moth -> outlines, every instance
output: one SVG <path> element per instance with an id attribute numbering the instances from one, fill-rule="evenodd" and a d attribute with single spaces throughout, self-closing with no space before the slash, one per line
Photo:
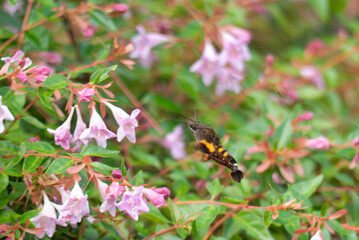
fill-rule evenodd
<path id="1" fill-rule="evenodd" d="M 225 166 L 231 170 L 231 175 L 233 180 L 240 183 L 243 176 L 243 172 L 238 169 L 238 165 L 236 161 L 228 152 L 222 145 L 219 138 L 213 128 L 205 124 L 198 121 L 193 120 L 184 116 L 181 116 L 188 120 L 187 124 L 189 128 L 193 133 L 197 143 L 197 146 L 204 155 L 204 159 L 207 160 L 211 159 L 221 165 Z"/>

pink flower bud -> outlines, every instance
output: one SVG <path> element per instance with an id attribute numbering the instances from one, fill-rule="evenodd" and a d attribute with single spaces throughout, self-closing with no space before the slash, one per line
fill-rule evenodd
<path id="1" fill-rule="evenodd" d="M 115 179 L 121 179 L 123 177 L 122 172 L 121 170 L 113 170 L 111 174 L 111 176 Z"/>
<path id="2" fill-rule="evenodd" d="M 29 140 L 28 142 L 34 142 L 41 141 L 41 139 L 38 135 L 30 139 Z"/>
<path id="3" fill-rule="evenodd" d="M 309 55 L 310 56 L 316 53 L 324 48 L 325 46 L 321 39 L 316 39 L 312 41 L 308 43 L 308 44 L 305 49 L 305 55 Z"/>
<path id="4" fill-rule="evenodd" d="M 90 24 L 87 24 L 89 25 L 85 28 L 81 29 L 82 30 L 82 34 L 88 39 L 92 38 L 96 32 L 97 31 L 96 27 Z"/>
<path id="5" fill-rule="evenodd" d="M 306 112 L 304 113 L 297 118 L 298 123 L 299 122 L 306 121 L 313 119 L 314 114 L 312 113 L 314 112 Z"/>
<path id="6" fill-rule="evenodd" d="M 77 92 L 79 98 L 79 102 L 89 102 L 91 100 L 95 93 L 94 89 L 90 88 L 85 88 Z"/>
<path id="7" fill-rule="evenodd" d="M 267 67 L 271 68 L 275 60 L 275 59 L 274 55 L 270 54 L 268 54 L 266 58 Z"/>
<path id="8" fill-rule="evenodd" d="M 59 65 L 62 61 L 62 56 L 60 54 L 53 52 L 45 52 L 41 54 L 41 56 L 44 60 L 50 64 L 55 65 Z"/>
<path id="9" fill-rule="evenodd" d="M 355 146 L 359 146 L 359 137 L 356 137 L 352 142 L 354 145 Z"/>
<path id="10" fill-rule="evenodd" d="M 359 154 L 356 154 L 353 159 L 349 165 L 348 169 L 349 168 L 350 169 L 354 169 L 355 167 L 359 162 Z"/>
<path id="11" fill-rule="evenodd" d="M 123 13 L 127 12 L 129 8 L 126 4 L 120 3 L 118 4 L 114 4 L 113 6 L 113 10 L 117 12 Z"/>
<path id="12" fill-rule="evenodd" d="M 150 189 L 146 188 L 144 188 L 143 191 L 144 195 L 149 199 L 154 206 L 158 208 L 159 207 L 163 206 L 165 202 L 165 200 L 163 195 L 156 192 Z"/>
<path id="13" fill-rule="evenodd" d="M 167 187 L 160 187 L 162 188 L 158 188 L 154 189 L 155 192 L 160 194 L 164 196 L 165 197 L 169 197 L 171 192 L 170 191 Z"/>
<path id="14" fill-rule="evenodd" d="M 297 93 L 293 91 L 288 89 L 289 90 L 286 90 L 285 94 L 290 98 L 295 101 L 298 100 L 298 94 Z"/>
<path id="15" fill-rule="evenodd" d="M 329 149 L 329 146 L 330 144 L 328 139 L 322 136 L 321 137 L 310 139 L 306 141 L 306 147 L 308 148 L 321 150 L 325 150 Z"/>

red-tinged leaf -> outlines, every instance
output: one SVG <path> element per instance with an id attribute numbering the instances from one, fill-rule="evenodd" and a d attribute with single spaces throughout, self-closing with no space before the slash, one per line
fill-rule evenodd
<path id="1" fill-rule="evenodd" d="M 31 234 L 35 234 L 34 235 L 42 233 L 46 230 L 45 229 L 44 227 L 38 227 L 40 228 L 26 229 L 25 231 Z"/>
<path id="2" fill-rule="evenodd" d="M 82 164 L 74 166 L 71 167 L 66 170 L 68 174 L 73 174 L 77 173 L 82 170 L 85 166 L 85 165 L 83 162 Z"/>
<path id="3" fill-rule="evenodd" d="M 350 230 L 354 231 L 359 232 L 359 226 L 355 226 L 349 225 L 345 223 L 341 224 L 342 226 L 343 227 L 349 230 Z"/>
<path id="4" fill-rule="evenodd" d="M 61 94 L 59 90 L 57 89 L 55 89 L 54 92 L 54 96 L 56 100 L 62 99 L 61 98 Z"/>
<path id="5" fill-rule="evenodd" d="M 66 112 L 67 110 L 69 114 L 71 110 L 71 108 L 73 105 L 73 96 L 75 95 L 71 94 L 70 95 L 70 96 L 67 102 L 65 109 Z"/>
<path id="6" fill-rule="evenodd" d="M 100 109 L 101 115 L 103 119 L 106 117 L 106 109 L 103 103 L 101 101 L 100 103 Z"/>
<path id="7" fill-rule="evenodd" d="M 127 59 L 121 59 L 120 62 L 127 66 L 130 66 L 135 65 L 135 61 Z"/>
<path id="8" fill-rule="evenodd" d="M 279 212 L 277 211 L 273 213 L 272 216 L 273 221 L 274 220 L 278 218 L 279 214 Z"/>
<path id="9" fill-rule="evenodd" d="M 106 89 L 103 89 L 104 92 L 111 98 L 115 98 L 115 95 L 110 91 Z"/>
<path id="10" fill-rule="evenodd" d="M 303 234 L 308 232 L 312 229 L 311 228 L 310 226 L 309 228 L 301 229 L 294 230 L 296 231 L 293 233 L 298 234 Z"/>
<path id="11" fill-rule="evenodd" d="M 347 209 L 344 209 L 340 210 L 330 215 L 328 218 L 330 220 L 336 219 L 341 217 L 347 214 L 348 213 Z"/>
<path id="12" fill-rule="evenodd" d="M 97 86 L 102 89 L 109 88 L 112 84 L 112 82 L 111 82 L 107 84 L 100 87 L 101 86 Z"/>
<path id="13" fill-rule="evenodd" d="M 54 103 L 52 103 L 54 108 L 56 112 L 60 118 L 64 118 L 66 116 L 64 114 L 58 106 Z"/>
<path id="14" fill-rule="evenodd" d="M 288 182 L 293 183 L 295 182 L 294 175 L 292 169 L 290 169 L 286 166 L 279 166 L 279 169 L 282 175 Z"/>
<path id="15" fill-rule="evenodd" d="M 92 163 L 92 160 L 90 156 L 84 156 L 84 161 L 83 162 L 84 164 L 88 164 Z"/>
<path id="16" fill-rule="evenodd" d="M 294 170 L 299 176 L 303 176 L 304 175 L 304 171 L 301 163 L 298 159 L 295 159 L 296 165 L 293 166 Z"/>
<path id="17" fill-rule="evenodd" d="M 325 226 L 331 234 L 335 234 L 335 232 L 325 221 L 324 224 Z M 324 239 L 324 238 L 323 237 L 323 239 Z"/>
<path id="18" fill-rule="evenodd" d="M 64 188 L 65 190 L 69 190 L 74 184 L 75 182 L 74 178 L 70 178 L 70 180 L 65 184 Z M 79 175 L 77 174 L 76 174 L 74 175 Z"/>
<path id="19" fill-rule="evenodd" d="M 271 163 L 269 160 L 264 160 L 256 169 L 256 171 L 257 173 L 261 173 L 265 171 L 270 167 Z"/>

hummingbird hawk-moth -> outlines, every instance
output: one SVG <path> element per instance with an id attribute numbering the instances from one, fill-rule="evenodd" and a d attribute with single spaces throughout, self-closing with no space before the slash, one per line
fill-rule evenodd
<path id="1" fill-rule="evenodd" d="M 213 128 L 208 125 L 202 123 L 198 121 L 194 121 L 186 117 L 184 118 L 188 119 L 187 124 L 189 128 L 193 133 L 194 135 L 199 149 L 204 155 L 205 160 L 211 159 L 221 165 L 225 166 L 231 170 L 231 175 L 234 181 L 240 182 L 243 177 L 243 172 L 238 169 L 238 165 L 236 161 L 228 152 L 222 145 L 219 138 Z"/>

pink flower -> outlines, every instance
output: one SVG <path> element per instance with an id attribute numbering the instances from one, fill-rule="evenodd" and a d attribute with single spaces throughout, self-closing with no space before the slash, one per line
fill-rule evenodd
<path id="1" fill-rule="evenodd" d="M 113 10 L 117 12 L 123 13 L 127 12 L 129 8 L 128 5 L 121 3 L 117 3 L 119 4 L 114 4 L 113 6 Z"/>
<path id="2" fill-rule="evenodd" d="M 181 125 L 176 126 L 172 132 L 166 135 L 164 139 L 162 141 L 163 146 L 170 150 L 171 152 L 172 157 L 175 159 L 181 159 L 185 157 L 186 155 L 185 148 L 185 144 L 183 140 L 183 130 Z"/>
<path id="3" fill-rule="evenodd" d="M 120 211 L 123 211 L 129 215 L 132 219 L 136 221 L 138 220 L 138 216 L 140 212 L 146 213 L 149 212 L 149 208 L 146 203 L 143 199 L 142 197 L 143 193 L 143 186 L 139 186 L 141 187 L 136 187 L 133 191 L 129 192 L 128 191 L 124 193 L 120 202 L 116 204 Z"/>
<path id="4" fill-rule="evenodd" d="M 124 176 L 122 176 L 122 171 L 120 170 L 113 170 L 111 174 L 111 176 L 115 179 L 120 179 Z"/>
<path id="5" fill-rule="evenodd" d="M 61 207 L 61 212 L 62 212 L 66 213 L 63 215 L 67 215 L 67 219 L 69 219 L 70 224 L 74 225 L 75 224 L 79 222 L 81 222 L 82 217 L 89 214 L 89 204 L 88 199 L 87 201 L 88 196 L 83 194 L 83 192 L 77 181 L 76 181 L 74 186 L 72 190 L 71 191 L 70 196 L 66 200 Z M 70 214 L 71 212 L 71 218 L 70 216 L 69 218 Z"/>
<path id="6" fill-rule="evenodd" d="M 324 236 L 322 235 L 321 230 L 319 230 L 315 233 L 316 234 L 312 236 L 310 240 L 324 240 Z"/>
<path id="7" fill-rule="evenodd" d="M 325 45 L 321 39 L 316 39 L 310 42 L 309 42 L 305 49 L 304 54 L 308 56 L 311 56 L 321 50 L 324 49 Z"/>
<path id="8" fill-rule="evenodd" d="M 77 119 L 76 126 L 74 131 L 74 135 L 72 141 L 72 143 L 75 143 L 76 141 L 77 145 L 80 145 L 82 142 L 86 147 L 88 143 L 88 140 L 86 139 L 80 139 L 81 134 L 85 131 L 87 127 L 85 123 L 82 118 L 81 113 L 79 109 L 78 105 L 75 105 L 77 115 Z"/>
<path id="9" fill-rule="evenodd" d="M 150 189 L 146 188 L 144 188 L 143 191 L 144 195 L 149 199 L 154 206 L 158 208 L 159 207 L 163 206 L 165 204 L 165 200 L 163 195 L 156 192 Z"/>
<path id="10" fill-rule="evenodd" d="M 210 42 L 206 41 L 204 49 L 201 58 L 191 66 L 190 71 L 196 73 L 200 74 L 205 85 L 208 86 L 212 83 L 214 79 L 220 68 L 219 61 L 219 57 L 214 47 Z"/>
<path id="11" fill-rule="evenodd" d="M 319 70 L 315 66 L 307 65 L 309 66 L 304 66 L 300 68 L 300 72 L 301 76 L 309 80 L 315 84 L 318 88 L 318 89 L 323 90 L 325 89 L 325 83 L 321 74 Z"/>
<path id="12" fill-rule="evenodd" d="M 47 195 L 43 192 L 42 193 L 44 201 L 44 204 L 40 213 L 34 217 L 30 219 L 35 225 L 37 227 L 42 227 L 45 229 L 43 233 L 35 235 L 39 238 L 43 238 L 45 234 L 49 237 L 51 238 L 55 232 L 57 220 L 56 212 L 54 207 L 50 201 Z"/>
<path id="13" fill-rule="evenodd" d="M 97 30 L 96 27 L 88 23 L 86 27 L 81 29 L 82 33 L 86 38 L 87 39 L 89 39 L 93 37 Z"/>
<path id="14" fill-rule="evenodd" d="M 325 150 L 329 149 L 329 146 L 330 144 L 328 139 L 322 136 L 321 137 L 310 139 L 306 141 L 306 147 L 308 148 L 321 150 Z"/>
<path id="15" fill-rule="evenodd" d="M 273 173 L 272 176 L 273 181 L 277 184 L 285 184 L 285 181 L 280 177 L 278 173 Z"/>
<path id="16" fill-rule="evenodd" d="M 156 46 L 162 43 L 166 42 L 171 41 L 170 37 L 167 36 L 159 33 L 147 33 L 145 29 L 142 25 L 140 25 L 136 27 L 136 28 L 139 34 L 131 39 L 132 43 L 134 44 L 135 50 L 131 52 L 129 56 L 132 58 L 137 58 L 141 61 L 139 62 L 145 63 L 149 66 L 152 62 L 154 57 L 151 53 L 151 49 Z"/>
<path id="17" fill-rule="evenodd" d="M 359 146 L 359 137 L 356 137 L 352 142 L 354 146 Z"/>
<path id="18" fill-rule="evenodd" d="M 79 98 L 79 102 L 89 102 L 91 100 L 95 93 L 94 89 L 90 88 L 83 88 L 83 89 L 77 92 Z"/>
<path id="19" fill-rule="evenodd" d="M 26 74 L 22 71 L 26 69 L 32 64 L 32 62 L 30 58 L 27 58 L 23 59 L 23 57 L 24 53 L 20 50 L 19 50 L 11 57 L 2 57 L 1 60 L 4 61 L 5 61 L 5 65 L 2 67 L 0 71 L 1 75 L 7 73 L 8 69 L 11 64 L 12 63 L 18 66 L 18 69 L 20 69 L 16 76 L 19 80 L 19 81 L 23 83 L 27 81 L 28 78 Z"/>
<path id="20" fill-rule="evenodd" d="M 114 218 L 116 215 L 116 203 L 119 199 L 119 197 L 125 189 L 123 186 L 122 186 L 117 182 L 112 182 L 108 188 L 107 184 L 99 180 L 98 181 L 98 186 L 102 197 L 104 201 L 101 205 L 100 210 L 101 213 L 108 211 Z"/>
<path id="21" fill-rule="evenodd" d="M 8 107 L 2 104 L 2 96 L 0 96 L 0 134 L 4 132 L 5 129 L 3 121 L 6 120 L 13 121 L 14 119 L 14 117 L 8 108 Z"/>
<path id="22" fill-rule="evenodd" d="M 312 113 L 314 112 L 309 112 L 311 111 L 307 112 L 306 112 L 301 115 L 297 118 L 297 121 L 300 122 L 307 121 L 313 119 L 314 114 Z"/>
<path id="23" fill-rule="evenodd" d="M 42 83 L 43 82 L 45 81 L 47 77 L 51 74 L 53 70 L 46 66 L 42 66 L 38 67 L 30 71 L 34 74 L 34 77 L 37 81 Z"/>
<path id="24" fill-rule="evenodd" d="M 55 141 L 56 145 L 60 145 L 65 149 L 69 149 L 70 144 L 72 140 L 72 135 L 70 131 L 72 117 L 74 112 L 74 108 L 72 107 L 71 111 L 66 121 L 60 126 L 55 130 L 48 128 L 47 131 L 51 134 L 55 136 Z"/>
<path id="25" fill-rule="evenodd" d="M 350 169 L 354 169 L 359 162 L 359 154 L 356 154 L 353 159 L 349 165 L 348 169 L 349 168 Z"/>
<path id="26" fill-rule="evenodd" d="M 117 142 L 121 142 L 124 137 L 128 137 L 127 138 L 131 143 L 135 143 L 136 141 L 135 129 L 138 125 L 138 120 L 137 122 L 136 118 L 140 112 L 140 110 L 136 109 L 132 111 L 131 116 L 126 113 L 125 111 L 120 108 L 115 106 L 108 102 L 104 102 L 111 110 L 117 123 L 118 123 L 119 127 L 117 131 Z"/>
<path id="27" fill-rule="evenodd" d="M 91 138 L 94 138 L 99 146 L 106 148 L 107 144 L 106 142 L 108 138 L 109 139 L 117 136 L 112 132 L 108 130 L 103 120 L 100 116 L 96 111 L 95 107 L 93 107 L 92 110 L 92 115 L 90 121 L 90 125 L 80 136 L 80 140 L 87 140 Z"/>
<path id="28" fill-rule="evenodd" d="M 221 68 L 218 74 L 218 82 L 216 86 L 215 92 L 217 96 L 222 96 L 226 90 L 229 90 L 238 93 L 241 91 L 240 81 L 243 79 L 243 74 L 234 68 L 230 66 L 226 66 Z"/>
<path id="29" fill-rule="evenodd" d="M 154 191 L 164 196 L 165 197 L 169 197 L 171 192 L 170 191 L 167 187 L 163 187 L 159 188 L 156 188 L 152 191 Z"/>
<path id="30" fill-rule="evenodd" d="M 48 63 L 54 65 L 59 65 L 62 61 L 62 57 L 59 53 L 51 52 L 43 52 L 41 55 L 42 58 Z"/>
<path id="31" fill-rule="evenodd" d="M 30 139 L 29 140 L 28 142 L 34 142 L 41 141 L 41 139 L 38 135 Z"/>

